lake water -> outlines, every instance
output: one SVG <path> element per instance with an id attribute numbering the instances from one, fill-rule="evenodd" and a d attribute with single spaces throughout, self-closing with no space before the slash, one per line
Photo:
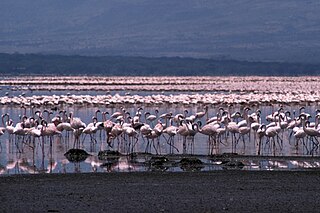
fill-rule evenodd
<path id="1" fill-rule="evenodd" d="M 58 173 L 99 172 L 122 172 L 163 170 L 175 172 L 188 170 L 179 163 L 183 157 L 190 157 L 200 159 L 203 163 L 202 167 L 196 168 L 202 171 L 229 169 L 260 170 L 289 170 L 316 169 L 320 168 L 319 149 L 315 149 L 310 153 L 310 147 L 300 142 L 297 148 L 293 136 L 289 141 L 289 130 L 280 135 L 283 141 L 275 143 L 275 147 L 270 143 L 264 143 L 262 150 L 261 157 L 256 158 L 257 150 L 253 131 L 250 137 L 239 138 L 237 147 L 233 148 L 230 134 L 222 136 L 220 145 L 214 149 L 214 154 L 235 153 L 240 155 L 229 158 L 232 163 L 241 162 L 238 166 L 228 166 L 220 159 L 216 159 L 208 156 L 208 137 L 199 133 L 195 134 L 193 151 L 191 151 L 191 139 L 187 139 L 187 148 L 183 155 L 183 137 L 175 136 L 175 145 L 179 152 L 174 149 L 174 154 L 170 153 L 170 147 L 167 142 L 168 136 L 161 136 L 159 142 L 155 140 L 155 148 L 151 146 L 151 154 L 140 154 L 146 151 L 147 140 L 139 135 L 134 152 L 141 153 L 136 156 L 125 155 L 129 152 L 124 144 L 129 143 L 129 138 L 120 138 L 120 144 L 118 148 L 116 139 L 112 149 L 106 144 L 106 136 L 104 132 L 97 132 L 93 140 L 89 135 L 80 137 L 80 147 L 91 155 L 81 162 L 69 160 L 63 155 L 74 146 L 75 139 L 72 134 L 68 135 L 64 132 L 61 136 L 54 136 L 52 140 L 48 138 L 21 138 L 11 137 L 6 133 L 0 137 L 0 174 L 5 175 L 17 174 Z M 153 112 L 157 109 L 159 114 L 170 112 L 174 114 L 182 113 L 187 109 L 190 115 L 203 110 L 203 106 L 192 105 L 187 107 L 182 105 L 168 105 L 156 107 L 146 107 L 142 105 L 129 105 L 123 107 L 133 116 L 139 107 L 143 107 L 143 112 Z M 89 124 L 97 109 L 111 113 L 119 111 L 120 106 L 108 107 L 59 106 L 59 110 L 73 111 L 76 117 L 80 117 L 85 123 Z M 0 114 L 9 113 L 15 124 L 19 120 L 19 115 L 24 115 L 24 109 L 13 106 L 0 106 Z M 120 151 L 123 155 L 108 159 L 102 159 L 98 157 L 98 153 L 105 150 Z M 259 106 L 262 111 L 262 122 L 266 123 L 265 116 L 280 108 L 278 104 L 270 106 Z M 153 161 L 157 153 L 168 157 L 168 161 L 157 166 Z M 19 95 L 22 91 L 6 91 L 8 87 L 1 90 L 2 95 Z M 220 106 L 209 106 L 209 117 L 214 116 Z M 285 110 L 298 112 L 301 106 L 293 105 L 291 106 L 284 106 Z M 243 106 L 221 106 L 228 108 L 230 112 L 242 110 Z M 314 113 L 318 106 L 312 105 L 305 108 L 305 112 Z M 76 95 L 85 94 L 96 95 L 100 92 L 69 92 Z M 38 91 L 24 95 L 41 94 L 53 94 L 53 92 L 44 92 Z M 27 116 L 32 116 L 36 109 L 27 109 Z M 55 95 L 66 94 L 66 92 L 61 92 L 54 91 Z M 258 106 L 253 106 L 251 112 L 257 110 Z M 101 121 L 101 114 L 97 117 Z M 243 154 L 248 157 L 242 159 Z M 201 123 L 205 123 L 204 117 Z M 111 94 L 117 93 L 114 90 Z M 146 94 L 142 92 L 138 95 Z"/>

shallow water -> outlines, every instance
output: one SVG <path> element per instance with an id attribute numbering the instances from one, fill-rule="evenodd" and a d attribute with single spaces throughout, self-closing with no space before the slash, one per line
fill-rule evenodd
<path id="1" fill-rule="evenodd" d="M 235 160 L 244 163 L 240 166 L 228 166 L 220 160 L 214 160 L 208 156 L 208 136 L 197 133 L 194 139 L 194 143 L 193 152 L 191 149 L 191 139 L 187 139 L 187 147 L 183 152 L 183 146 L 182 137 L 175 136 L 175 145 L 179 152 L 174 150 L 174 155 L 170 155 L 170 147 L 167 142 L 168 136 L 161 136 L 159 142 L 155 141 L 155 147 L 151 146 L 151 154 L 167 155 L 171 162 L 158 166 L 154 166 L 150 161 L 153 156 L 141 154 L 134 158 L 127 155 L 128 151 L 125 144 L 130 142 L 128 138 L 121 138 L 119 147 L 115 139 L 113 148 L 108 147 L 106 143 L 106 136 L 104 132 L 98 132 L 92 140 L 89 135 L 85 136 L 81 136 L 79 148 L 84 150 L 91 154 L 88 158 L 81 162 L 71 162 L 63 155 L 69 150 L 74 147 L 74 138 L 72 134 L 68 135 L 65 132 L 61 137 L 56 136 L 51 140 L 48 138 L 43 139 L 39 138 L 32 139 L 27 137 L 21 138 L 10 137 L 7 133 L 0 137 L 1 152 L 0 153 L 0 173 L 4 175 L 31 173 L 29 174 L 44 173 L 66 173 L 89 172 L 119 172 L 165 170 L 175 172 L 183 171 L 187 169 L 197 169 L 203 171 L 230 169 L 257 170 L 292 170 L 315 169 L 320 168 L 320 161 L 316 158 L 311 158 L 319 156 L 319 150 L 315 150 L 310 154 L 310 146 L 299 143 L 298 148 L 294 146 L 294 140 L 291 136 L 289 144 L 289 136 L 288 132 L 283 133 L 283 142 L 277 142 L 274 147 L 271 143 L 264 144 L 261 158 L 227 158 L 232 162 Z M 232 144 L 231 135 L 226 135 L 221 138 L 221 144 L 214 149 L 214 154 L 231 153 L 236 153 L 240 155 L 252 156 L 256 156 L 256 145 L 253 132 L 250 137 L 239 139 L 236 148 L 232 148 Z M 124 107 L 133 116 L 139 107 L 144 107 L 143 112 L 148 112 L 154 113 L 155 109 L 159 109 L 159 115 L 164 113 L 171 112 L 174 114 L 182 113 L 187 110 L 192 114 L 203 110 L 203 106 L 193 105 L 187 107 L 182 105 L 167 105 L 159 107 L 147 107 L 140 105 L 129 105 Z M 59 106 L 58 111 L 54 111 L 53 116 L 60 110 L 72 111 L 76 117 L 80 117 L 85 123 L 89 123 L 97 110 L 106 111 L 111 114 L 119 110 L 120 106 L 108 107 L 103 108 L 78 106 Z M 192 168 L 185 168 L 179 164 L 180 160 L 187 155 L 189 158 L 191 153 L 203 162 L 202 167 Z M 19 120 L 19 115 L 25 114 L 24 109 L 12 106 L 1 106 L 0 111 L 1 114 L 8 113 L 15 123 Z M 119 150 L 123 155 L 111 160 L 100 160 L 97 152 L 105 150 Z M 272 105 L 270 106 L 259 106 L 262 112 L 262 122 L 266 123 L 265 116 L 278 109 L 280 105 Z M 139 136 L 134 152 L 142 153 L 145 152 L 147 140 Z M 290 156 L 292 157 L 299 156 L 305 157 L 292 160 L 291 158 L 278 159 L 269 159 L 264 156 L 275 156 L 283 157 Z M 300 105 L 282 106 L 291 112 L 295 111 L 299 112 Z M 242 110 L 244 106 L 221 106 L 229 109 L 230 112 Z M 214 116 L 220 106 L 210 106 L 209 113 L 209 117 Z M 306 106 L 305 112 L 315 112 L 318 107 L 317 105 Z M 16 95 L 21 94 L 21 91 L 7 91 L 3 88 L 0 93 L 10 92 L 8 95 Z M 26 112 L 27 116 L 31 116 L 37 109 L 29 108 Z M 53 92 L 37 91 L 38 95 L 51 94 Z M 89 91 L 84 94 L 96 95 L 101 92 Z M 66 94 L 66 91 L 54 91 L 56 95 Z M 258 109 L 258 106 L 252 106 L 251 111 Z M 80 95 L 76 91 L 69 93 Z M 25 93 L 25 95 L 33 95 L 34 93 Z M 201 123 L 205 123 L 205 118 L 203 118 Z M 97 119 L 102 119 L 100 114 Z M 141 92 L 140 95 L 148 92 Z M 46 108 L 40 108 L 41 111 Z"/>
<path id="2" fill-rule="evenodd" d="M 109 91 L 99 90 L 75 90 L 68 92 L 64 90 L 31 90 L 24 86 L 20 87 L 14 86 L 0 86 L 0 97 L 3 96 L 17 96 L 24 95 L 22 96 L 53 95 L 58 95 L 56 96 L 69 94 L 76 95 L 111 95 L 135 95 L 144 96 L 160 94 L 165 95 L 189 94 L 200 94 L 209 93 L 206 91 L 202 91 L 204 92 L 198 91 L 142 91 L 120 90 L 113 90 Z M 211 94 L 217 94 L 215 93 L 224 94 L 227 92 L 219 91 L 214 91 L 216 92 L 211 92 Z"/>

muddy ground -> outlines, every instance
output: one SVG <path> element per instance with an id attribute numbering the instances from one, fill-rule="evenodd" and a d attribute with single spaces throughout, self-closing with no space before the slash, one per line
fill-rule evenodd
<path id="1" fill-rule="evenodd" d="M 68 174 L 15 175 L 0 177 L 0 212 L 320 212 L 319 196 L 320 192 L 320 171 L 216 171 L 214 172 L 184 172 L 174 173 L 166 172 L 112 173 Z"/>

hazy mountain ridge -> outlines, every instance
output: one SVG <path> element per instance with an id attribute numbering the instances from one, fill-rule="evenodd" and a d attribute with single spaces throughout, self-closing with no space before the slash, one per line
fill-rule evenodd
<path id="1" fill-rule="evenodd" d="M 0 54 L 0 75 L 67 75 L 96 75 L 119 76 L 137 75 L 144 76 L 211 76 L 241 75 L 284 76 L 320 75 L 320 64 L 287 63 L 271 62 L 254 62 L 231 60 L 197 59 L 193 58 L 169 57 L 154 58 L 123 56 L 97 56 L 93 57 L 85 56 L 42 55 L 36 54 Z"/>
<path id="2" fill-rule="evenodd" d="M 101 55 L 164 56 L 198 57 L 213 58 L 223 56 L 230 58 L 244 60 L 254 60 L 318 62 L 320 54 L 320 17 L 318 13 L 320 6 L 320 2 L 311 0 L 255 1 L 245 0 L 233 1 L 229 0 L 221 1 L 165 0 L 161 1 L 149 0 L 112 0 L 106 1 L 92 0 L 88 1 L 82 0 L 55 1 L 39 0 L 30 1 L 18 0 L 13 1 L 3 0 L 0 4 L 0 18 L 5 21 L 0 22 L 0 52 L 15 52 L 30 53 L 34 52 L 68 54 Z"/>

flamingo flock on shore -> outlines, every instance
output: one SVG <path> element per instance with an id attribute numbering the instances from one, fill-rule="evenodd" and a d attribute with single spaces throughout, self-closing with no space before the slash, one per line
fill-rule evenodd
<path id="1" fill-rule="evenodd" d="M 2 125 L 0 129 L 0 136 L 8 134 L 10 140 L 17 144 L 22 143 L 26 144 L 37 141 L 44 143 L 49 140 L 51 144 L 53 137 L 62 137 L 74 141 L 74 148 L 81 148 L 86 136 L 90 138 L 90 143 L 98 143 L 98 138 L 109 149 L 115 150 L 128 154 L 141 150 L 142 143 L 144 145 L 143 152 L 161 154 L 196 154 L 194 143 L 204 143 L 196 139 L 199 134 L 207 136 L 208 155 L 219 154 L 219 146 L 231 146 L 231 152 L 240 152 L 245 149 L 248 144 L 254 143 L 257 155 L 263 154 L 263 149 L 269 149 L 274 156 L 282 151 L 284 143 L 288 143 L 298 150 L 301 146 L 309 156 L 318 153 L 320 130 L 319 120 L 320 116 L 320 110 L 308 114 L 303 107 L 297 112 L 290 112 L 281 107 L 262 119 L 260 109 L 254 111 L 248 107 L 244 107 L 241 111 L 232 112 L 221 107 L 212 113 L 208 105 L 204 105 L 203 110 L 192 114 L 185 110 L 180 113 L 167 112 L 160 114 L 158 109 L 152 112 L 139 108 L 133 113 L 129 113 L 124 107 L 120 107 L 116 112 L 112 113 L 97 110 L 94 114 L 90 123 L 83 122 L 82 118 L 75 116 L 73 112 L 44 110 L 27 113 L 26 109 L 17 122 L 13 120 L 7 112 L 2 115 Z M 162 148 L 165 144 L 168 149 L 168 153 L 163 153 Z M 182 150 L 178 149 L 179 142 L 182 146 Z"/>
<path id="2" fill-rule="evenodd" d="M 0 81 L 0 105 L 9 106 L 18 106 L 22 105 L 39 107 L 43 106 L 47 108 L 63 105 L 97 106 L 98 107 L 131 104 L 135 104 L 147 106 L 162 106 L 163 104 L 184 106 L 191 105 L 212 105 L 219 106 L 225 104 L 246 104 L 253 105 L 284 104 L 303 105 L 320 103 L 320 91 L 319 76 L 284 77 L 234 76 L 223 77 L 195 76 L 187 76 L 183 77 L 173 76 L 127 76 L 123 77 L 81 76 L 4 76 Z M 79 95 L 71 95 L 72 91 Z M 57 95 L 61 93 L 65 95 Z"/>

